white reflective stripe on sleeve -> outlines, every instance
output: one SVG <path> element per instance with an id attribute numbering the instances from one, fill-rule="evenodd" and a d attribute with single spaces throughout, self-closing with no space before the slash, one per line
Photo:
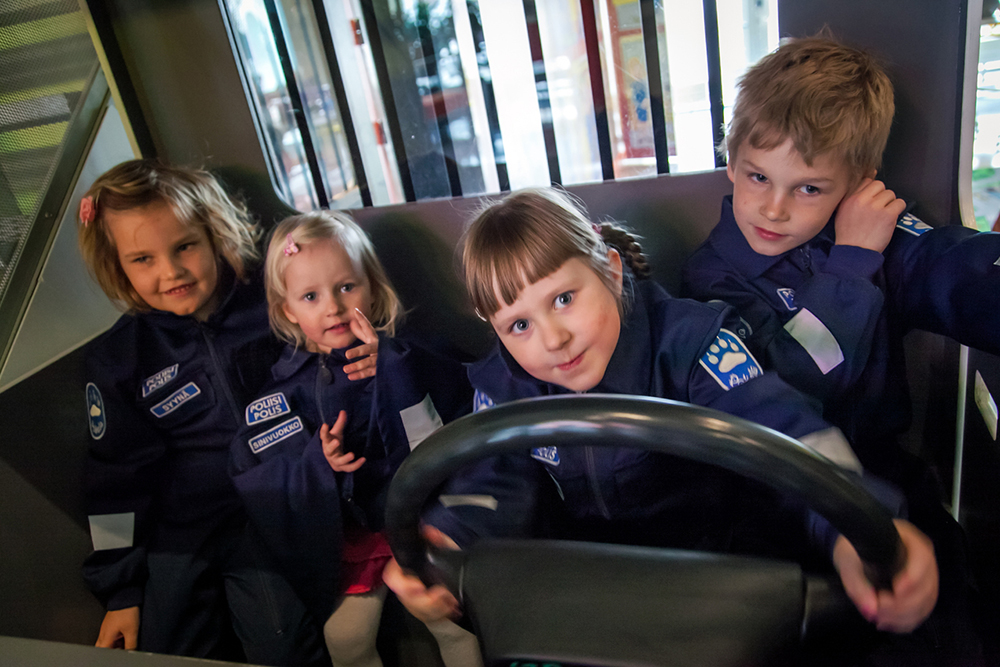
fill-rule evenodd
<path id="1" fill-rule="evenodd" d="M 498 501 L 495 497 L 487 495 L 440 495 L 439 499 L 442 505 L 447 508 L 459 506 L 477 506 L 496 511 L 498 505 Z"/>
<path id="2" fill-rule="evenodd" d="M 133 546 L 135 516 L 133 512 L 124 513 L 95 515 L 88 516 L 93 546 L 95 551 L 129 547 Z"/>
<path id="3" fill-rule="evenodd" d="M 826 326 L 813 314 L 808 310 L 803 308 L 784 325 L 785 330 L 806 350 L 824 375 L 828 373 L 844 361 L 843 353 L 836 339 Z"/>
<path id="4" fill-rule="evenodd" d="M 801 443 L 840 467 L 860 473 L 863 469 L 861 464 L 842 432 L 836 426 L 811 433 L 798 439 Z"/>
<path id="5" fill-rule="evenodd" d="M 417 447 L 423 440 L 441 427 L 443 423 L 433 403 L 429 393 L 418 403 L 400 411 L 400 415 L 411 451 Z"/>

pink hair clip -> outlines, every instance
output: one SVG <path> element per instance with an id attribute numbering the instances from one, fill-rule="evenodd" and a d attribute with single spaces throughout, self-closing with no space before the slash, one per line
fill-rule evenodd
<path id="1" fill-rule="evenodd" d="M 286 257 L 295 254 L 299 253 L 300 249 L 298 245 L 295 242 L 291 234 L 290 233 L 286 235 L 287 244 L 284 249 L 284 253 Z"/>
<path id="2" fill-rule="evenodd" d="M 85 226 L 94 221 L 96 217 L 96 208 L 92 197 L 88 196 L 81 199 L 79 210 L 79 216 L 81 223 Z"/>
<path id="3" fill-rule="evenodd" d="M 591 223 L 591 225 L 593 229 L 598 235 L 598 236 L 602 236 L 602 225 L 601 225 L 597 223 Z"/>

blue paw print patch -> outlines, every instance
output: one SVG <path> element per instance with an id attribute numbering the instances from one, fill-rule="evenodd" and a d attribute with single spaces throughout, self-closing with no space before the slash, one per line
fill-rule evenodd
<path id="1" fill-rule="evenodd" d="M 737 335 L 726 329 L 720 329 L 718 336 L 702 357 L 699 364 L 727 391 L 732 388 L 764 374 L 761 367 Z"/>
<path id="2" fill-rule="evenodd" d="M 932 229 L 933 228 L 922 221 L 918 218 L 909 213 L 905 213 L 897 222 L 896 227 L 913 235 L 918 236 Z"/>

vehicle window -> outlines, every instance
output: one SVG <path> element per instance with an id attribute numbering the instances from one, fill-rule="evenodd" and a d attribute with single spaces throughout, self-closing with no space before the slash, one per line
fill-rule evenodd
<path id="1" fill-rule="evenodd" d="M 777 0 L 525 0 L 518 2 L 487 0 L 226 0 L 238 55 L 279 194 L 296 209 L 343 208 L 499 192 L 533 185 L 574 184 L 712 169 L 725 163 L 716 151 L 740 74 L 777 45 Z"/>

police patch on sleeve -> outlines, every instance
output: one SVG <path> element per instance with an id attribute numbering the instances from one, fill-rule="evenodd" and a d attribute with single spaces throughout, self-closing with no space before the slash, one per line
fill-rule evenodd
<path id="1" fill-rule="evenodd" d="M 477 389 L 474 394 L 474 412 L 478 412 L 494 406 L 495 404 L 493 400 L 489 396 Z"/>
<path id="2" fill-rule="evenodd" d="M 246 409 L 246 424 L 251 425 L 273 419 L 290 412 L 288 402 L 285 396 L 281 391 L 261 398 L 248 405 Z"/>
<path id="3" fill-rule="evenodd" d="M 296 417 L 282 423 L 259 435 L 249 439 L 248 443 L 253 453 L 258 454 L 262 451 L 281 441 L 291 437 L 303 431 L 304 427 L 300 417 Z"/>
<path id="4" fill-rule="evenodd" d="M 780 288 L 776 290 L 778 296 L 789 311 L 794 311 L 798 308 L 795 304 L 795 291 L 790 288 Z"/>
<path id="5" fill-rule="evenodd" d="M 159 403 L 151 407 L 150 410 L 156 418 L 163 418 L 187 402 L 201 393 L 200 389 L 194 382 L 190 382 Z"/>
<path id="6" fill-rule="evenodd" d="M 86 384 L 86 396 L 90 435 L 95 440 L 101 439 L 105 433 L 106 429 L 106 418 L 102 396 L 97 386 L 93 383 Z"/>
<path id="7" fill-rule="evenodd" d="M 531 452 L 531 457 L 549 465 L 556 466 L 560 465 L 560 460 L 557 447 L 553 446 L 548 447 L 534 448 Z"/>
<path id="8" fill-rule="evenodd" d="M 178 364 L 173 365 L 164 369 L 145 379 L 142 384 L 142 396 L 146 397 L 151 393 L 167 384 L 171 381 L 176 378 L 178 370 Z"/>
<path id="9" fill-rule="evenodd" d="M 932 229 L 934 229 L 910 213 L 906 213 L 897 220 L 897 228 L 907 232 L 915 236 L 918 236 Z"/>
<path id="10" fill-rule="evenodd" d="M 699 362 L 719 384 L 723 389 L 728 390 L 746 382 L 763 374 L 761 367 L 737 335 L 726 329 L 721 329 L 715 341 L 708 349 Z"/>

